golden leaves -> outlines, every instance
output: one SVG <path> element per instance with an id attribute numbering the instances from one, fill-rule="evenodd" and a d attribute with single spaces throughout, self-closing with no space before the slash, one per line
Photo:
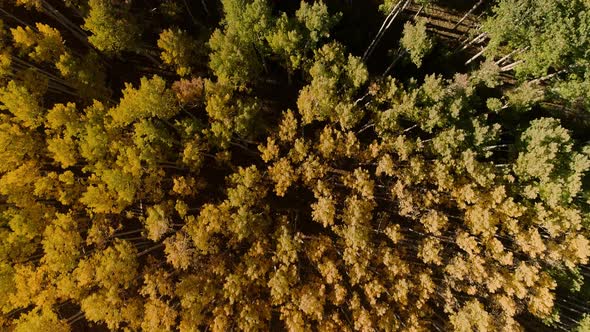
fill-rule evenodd
<path id="1" fill-rule="evenodd" d="M 296 173 L 291 164 L 287 158 L 282 158 L 270 166 L 268 170 L 270 178 L 275 182 L 275 192 L 279 197 L 283 197 L 286 193 L 289 188 L 298 178 Z"/>
<path id="2" fill-rule="evenodd" d="M 492 327 L 492 316 L 487 312 L 479 301 L 475 300 L 471 300 L 462 307 L 457 312 L 450 316 L 450 320 L 455 332 L 472 332 L 473 330 L 482 331 L 489 331 Z"/>

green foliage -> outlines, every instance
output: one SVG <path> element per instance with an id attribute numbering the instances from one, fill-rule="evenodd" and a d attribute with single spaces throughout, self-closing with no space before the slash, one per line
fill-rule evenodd
<path id="1" fill-rule="evenodd" d="M 99 57 L 95 52 L 90 52 L 79 58 L 65 51 L 55 64 L 60 73 L 83 98 L 103 100 L 109 97 L 110 93 L 106 86 L 106 75 L 104 66 Z"/>
<path id="2" fill-rule="evenodd" d="M 542 89 L 547 92 L 546 99 L 555 100 L 569 108 L 579 111 L 587 109 L 585 94 L 588 88 L 588 57 L 590 26 L 590 8 L 587 2 L 577 0 L 566 2 L 552 0 L 528 1 L 505 0 L 499 2 L 493 9 L 494 15 L 490 15 L 485 21 L 483 29 L 490 38 L 486 50 L 488 58 L 501 58 L 507 55 L 509 60 L 514 64 L 513 69 L 521 82 L 535 78 L 533 81 L 544 82 Z"/>
<path id="3" fill-rule="evenodd" d="M 578 332 L 585 332 L 590 331 L 590 316 L 587 314 L 583 316 L 583 317 L 578 324 L 575 331 Z"/>
<path id="4" fill-rule="evenodd" d="M 344 128 L 350 128 L 357 124 L 364 114 L 356 106 L 353 100 L 355 93 L 368 79 L 368 72 L 364 65 L 359 58 L 351 55 L 345 55 L 343 46 L 337 43 L 332 43 L 323 46 L 316 54 L 314 63 L 310 69 L 311 83 L 301 90 L 297 101 L 299 113 L 301 114 L 304 123 L 309 123 L 315 120 L 323 121 L 328 120 L 339 124 Z"/>
<path id="5" fill-rule="evenodd" d="M 590 105 L 586 96 L 590 94 L 590 75 L 588 70 L 582 69 L 579 73 L 573 72 L 568 75 L 567 79 L 561 80 L 554 83 L 550 90 L 550 93 L 555 95 L 567 102 L 568 106 L 578 110 L 586 110 L 590 109 Z M 583 67 L 588 68 L 589 66 L 586 62 Z"/>
<path id="6" fill-rule="evenodd" d="M 223 34 L 220 30 L 216 30 L 212 35 L 209 41 L 209 47 L 214 51 L 211 54 L 210 66 L 218 79 L 239 86 L 244 86 L 248 83 L 254 81 L 262 71 L 262 64 L 256 49 L 251 43 L 244 43 L 237 34 Z"/>
<path id="7" fill-rule="evenodd" d="M 571 203 L 574 197 L 580 193 L 582 188 L 582 178 L 584 174 L 590 167 L 590 159 L 586 153 L 580 153 L 573 150 L 573 145 L 570 135 L 560 124 L 558 120 L 549 118 L 542 118 L 532 122 L 530 126 L 520 137 L 521 150 L 514 166 L 515 173 L 524 181 L 531 183 L 524 187 L 523 193 L 527 198 L 532 199 L 539 197 L 549 205 L 554 206 L 560 203 Z"/>
<path id="8" fill-rule="evenodd" d="M 21 26 L 11 30 L 15 46 L 19 48 L 22 54 L 26 54 L 35 61 L 40 62 L 46 61 L 51 62 L 55 62 L 65 51 L 64 46 L 64 42 L 58 30 L 44 24 L 38 23 L 36 25 L 36 31 L 27 26 L 24 30 Z"/>
<path id="9" fill-rule="evenodd" d="M 162 49 L 161 58 L 165 64 L 175 67 L 178 75 L 183 76 L 189 75 L 191 72 L 191 64 L 193 63 L 197 50 L 198 46 L 194 40 L 184 31 L 180 30 L 167 29 L 161 33 L 157 42 L 158 47 Z"/>
<path id="10" fill-rule="evenodd" d="M 385 99 L 389 101 L 391 107 L 384 111 L 377 114 L 378 122 L 378 130 L 384 134 L 391 132 L 398 133 L 400 119 L 410 120 L 426 132 L 432 132 L 436 129 L 445 127 L 463 117 L 468 117 L 473 110 L 469 107 L 468 102 L 472 88 L 469 84 L 465 87 L 458 76 L 453 80 L 443 80 L 442 76 L 427 75 L 420 86 L 416 86 L 415 82 L 411 82 L 407 87 L 402 86 L 394 79 L 388 80 L 385 85 Z"/>
<path id="11" fill-rule="evenodd" d="M 521 59 L 525 61 L 515 69 L 518 75 L 538 77 L 545 75 L 552 69 L 557 70 L 577 65 L 579 61 L 587 59 L 589 46 L 588 41 L 588 5 L 582 1 L 568 1 L 567 3 L 553 0 L 529 1 L 504 0 L 499 2 L 494 8 L 494 14 L 485 21 L 484 29 L 490 37 L 490 42 L 487 49 L 488 55 L 497 56 L 517 49 L 524 50 L 515 56 L 515 60 Z"/>
<path id="12" fill-rule="evenodd" d="M 205 85 L 206 97 L 206 111 L 211 123 L 211 128 L 209 133 L 217 145 L 227 146 L 231 140 L 234 134 L 243 137 L 248 137 L 254 133 L 260 111 L 260 106 L 255 98 L 247 98 L 234 97 L 239 94 L 233 91 L 232 87 L 226 83 L 220 82 L 215 83 L 208 80 Z"/>
<path id="13" fill-rule="evenodd" d="M 171 90 L 166 87 L 166 81 L 157 75 L 149 79 L 145 77 L 141 78 L 139 88 L 135 88 L 130 84 L 126 84 L 125 88 L 123 91 L 123 96 L 118 106 L 109 110 L 109 115 L 112 117 L 114 126 L 125 126 L 137 120 L 150 117 L 154 117 L 160 119 L 169 119 L 178 113 L 179 109 L 176 104 L 176 100 Z"/>
<path id="14" fill-rule="evenodd" d="M 116 4 L 107 0 L 88 0 L 89 11 L 87 15 L 84 19 L 84 28 L 92 34 L 88 39 L 90 43 L 100 51 L 112 54 L 117 54 L 123 51 L 135 51 L 138 46 L 140 34 L 140 29 L 137 23 L 129 12 L 129 8 L 122 2 Z"/>
<path id="15" fill-rule="evenodd" d="M 41 125 L 43 121 L 44 110 L 42 106 L 42 97 L 47 88 L 47 81 L 42 79 L 36 82 L 30 81 L 34 78 L 34 74 L 22 81 L 17 81 L 13 80 L 8 82 L 7 86 L 0 89 L 0 102 L 3 104 L 0 109 L 7 110 L 25 127 L 31 128 L 35 128 Z"/>
<path id="16" fill-rule="evenodd" d="M 276 26 L 269 34 L 267 38 L 270 47 L 274 53 L 282 56 L 287 62 L 287 66 L 292 70 L 300 69 L 309 59 L 311 53 L 318 48 L 320 41 L 330 37 L 330 29 L 340 20 L 341 13 L 329 15 L 327 6 L 321 1 L 315 2 L 311 5 L 304 1 L 301 1 L 300 7 L 296 12 L 294 17 L 288 17 L 284 12 L 276 21 Z"/>
<path id="17" fill-rule="evenodd" d="M 379 5 L 379 9 L 384 15 L 388 15 L 391 11 L 401 0 L 384 0 L 382 4 Z"/>
<path id="18" fill-rule="evenodd" d="M 410 55 L 411 60 L 417 67 L 421 67 L 423 58 L 430 52 L 433 46 L 433 42 L 426 29 L 426 25 L 427 21 L 424 19 L 420 19 L 414 24 L 408 22 L 404 25 L 403 36 L 401 40 L 401 45 Z"/>
<path id="19" fill-rule="evenodd" d="M 271 9 L 266 0 L 222 0 L 224 19 L 222 23 L 223 28 L 214 31 L 209 41 L 209 45 L 212 51 L 210 55 L 210 66 L 217 78 L 222 81 L 226 81 L 236 86 L 245 86 L 254 81 L 262 71 L 263 65 L 262 57 L 266 55 L 265 37 L 271 24 Z"/>

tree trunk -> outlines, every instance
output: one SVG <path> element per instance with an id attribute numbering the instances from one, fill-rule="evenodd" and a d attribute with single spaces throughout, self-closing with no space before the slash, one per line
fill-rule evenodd
<path id="1" fill-rule="evenodd" d="M 206 14 L 209 15 L 209 11 L 206 5 L 206 4 L 205 0 L 201 0 L 201 3 Z"/>
<path id="2" fill-rule="evenodd" d="M 533 80 L 529 81 L 530 84 L 535 84 L 540 83 L 553 77 L 560 74 L 567 72 L 567 69 L 563 69 L 559 71 Z"/>
<path id="3" fill-rule="evenodd" d="M 363 55 L 362 59 L 365 61 L 369 58 L 374 49 L 381 39 L 384 33 L 388 30 L 392 23 L 400 12 L 404 10 L 411 0 L 403 0 L 398 2 L 384 21 L 376 36 L 371 43 Z M 403 1 L 404 5 L 400 8 Z"/>
<path id="4" fill-rule="evenodd" d="M 88 37 L 84 31 L 77 25 L 70 20 L 62 14 L 50 4 L 46 1 L 42 1 L 42 7 L 44 12 L 58 22 L 68 30 L 83 44 L 89 47 L 92 47 L 88 41 Z"/>
<path id="5" fill-rule="evenodd" d="M 496 64 L 497 65 L 501 66 L 502 64 L 506 62 L 506 60 L 515 55 L 517 55 L 524 52 L 530 48 L 530 46 L 526 46 L 525 48 L 520 48 L 513 51 L 507 55 L 503 57 L 499 60 L 495 62 Z"/>
<path id="6" fill-rule="evenodd" d="M 500 71 L 503 72 L 512 70 L 515 67 L 521 63 L 525 61 L 522 60 L 519 60 L 515 62 L 500 68 Z"/>
<path id="7" fill-rule="evenodd" d="M 486 48 L 482 48 L 482 50 L 476 54 L 471 58 L 465 62 L 465 65 L 467 65 L 473 61 L 478 58 L 485 52 Z"/>
<path id="8" fill-rule="evenodd" d="M 483 0 L 479 0 L 462 18 L 458 21 L 452 29 L 453 30 L 455 30 L 468 16 L 480 6 L 483 2 Z"/>
<path id="9" fill-rule="evenodd" d="M 425 7 L 423 4 L 416 13 L 413 18 L 413 20 L 417 20 L 416 19 Z"/>
<path id="10" fill-rule="evenodd" d="M 8 17 L 13 19 L 17 22 L 24 26 L 31 27 L 29 28 L 35 29 L 35 27 L 23 21 L 10 13 L 6 11 L 2 8 L 0 6 L 0 12 L 1 12 Z"/>
<path id="11" fill-rule="evenodd" d="M 401 58 L 403 56 L 407 53 L 407 51 L 402 49 L 401 49 L 398 51 L 398 55 L 393 61 L 390 65 L 385 71 L 382 76 L 386 76 L 391 70 L 394 66 Z"/>
<path id="12" fill-rule="evenodd" d="M 504 62 L 509 58 L 519 51 L 521 49 L 516 49 L 503 57 L 494 63 L 497 65 L 501 65 Z"/>
<path id="13" fill-rule="evenodd" d="M 198 24 L 197 21 L 192 13 L 192 12 L 188 3 L 187 0 L 184 0 L 184 3 L 188 13 L 191 19 L 194 24 Z"/>
<path id="14" fill-rule="evenodd" d="M 163 244 L 158 244 L 154 246 L 149 248 L 142 251 L 137 254 L 137 257 L 141 257 L 150 252 L 158 249 L 163 247 L 165 245 Z"/>
<path id="15" fill-rule="evenodd" d="M 487 36 L 487 32 L 482 32 L 482 33 L 476 36 L 476 37 L 472 39 L 461 47 L 461 45 L 458 46 L 462 48 L 460 48 L 459 51 L 463 50 L 470 46 L 472 44 L 476 42 L 480 42 L 482 40 Z"/>

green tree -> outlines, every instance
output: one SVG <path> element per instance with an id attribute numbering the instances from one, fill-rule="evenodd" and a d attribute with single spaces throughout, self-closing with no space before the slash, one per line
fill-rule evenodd
<path id="1" fill-rule="evenodd" d="M 315 61 L 309 71 L 312 81 L 301 90 L 297 101 L 298 109 L 304 123 L 309 123 L 315 120 L 323 121 L 328 120 L 339 124 L 344 128 L 350 128 L 357 124 L 364 114 L 353 101 L 354 93 L 368 80 L 368 72 L 364 65 L 359 58 L 350 55 L 346 58 L 343 46 L 337 43 L 331 43 L 323 46 L 315 55 Z"/>
<path id="2" fill-rule="evenodd" d="M 284 12 L 276 21 L 276 25 L 267 36 L 269 45 L 273 53 L 278 54 L 287 62 L 287 67 L 291 70 L 299 69 L 310 60 L 312 52 L 318 48 L 320 42 L 330 37 L 330 29 L 340 20 L 341 14 L 329 14 L 327 6 L 321 1 L 315 2 L 311 5 L 301 0 L 300 8 L 296 11 L 295 16 L 290 18 Z"/>
<path id="3" fill-rule="evenodd" d="M 567 130 L 561 127 L 558 120 L 550 118 L 534 120 L 520 138 L 521 149 L 514 167 L 515 174 L 528 184 L 524 187 L 523 195 L 530 199 L 540 198 L 551 206 L 556 206 L 561 203 L 570 203 L 581 192 L 583 175 L 590 167 L 590 160 L 587 152 L 580 153 L 575 151 L 572 140 Z"/>
<path id="4" fill-rule="evenodd" d="M 107 0 L 89 0 L 88 3 L 89 8 L 88 13 L 84 20 L 83 28 L 92 34 L 88 39 L 90 43 L 100 51 L 113 54 L 117 54 L 123 51 L 133 51 L 137 50 L 141 31 L 138 24 L 129 11 L 129 5 L 126 3 L 113 3 Z"/>
<path id="5" fill-rule="evenodd" d="M 411 60 L 417 67 L 421 67 L 423 58 L 430 52 L 433 46 L 432 38 L 428 35 L 426 27 L 427 20 L 423 19 L 420 19 L 414 24 L 408 22 L 404 25 L 403 36 L 401 40 L 401 46 L 409 53 Z"/>
<path id="6" fill-rule="evenodd" d="M 64 41 L 59 31 L 56 29 L 44 24 L 38 23 L 36 25 L 36 31 L 27 26 L 24 29 L 20 26 L 11 30 L 15 46 L 24 54 L 28 54 L 29 57 L 35 61 L 40 62 L 56 62 L 65 51 Z"/>
<path id="7" fill-rule="evenodd" d="M 210 55 L 210 67 L 219 81 L 226 81 L 237 87 L 247 86 L 254 82 L 263 69 L 263 58 L 267 53 L 267 47 L 265 43 L 265 39 L 272 22 L 271 9 L 266 0 L 222 0 L 224 16 L 222 23 L 222 29 L 215 29 L 208 43 L 212 51 Z"/>
<path id="8" fill-rule="evenodd" d="M 25 76 L 22 81 L 12 80 L 4 87 L 0 89 L 0 101 L 3 104 L 0 109 L 7 110 L 13 114 L 18 121 L 24 126 L 30 128 L 36 128 L 42 124 L 44 113 L 43 102 L 42 98 L 47 90 L 47 80 L 37 76 L 32 72 L 28 72 L 32 74 Z M 38 79 L 34 83 L 32 79 Z"/>
<path id="9" fill-rule="evenodd" d="M 538 77 L 546 75 L 550 69 L 557 70 L 563 69 L 583 63 L 588 49 L 587 44 L 587 37 L 589 32 L 586 27 L 588 6 L 582 1 L 571 1 L 567 3 L 551 0 L 545 0 L 540 2 L 507 0 L 499 2 L 493 9 L 494 14 L 487 19 L 484 25 L 484 30 L 488 35 L 490 39 L 486 52 L 491 56 L 501 57 L 502 54 L 507 54 L 514 50 L 523 50 L 514 56 L 515 61 L 523 60 L 515 69 L 518 75 Z"/>
<path id="10" fill-rule="evenodd" d="M 193 40 L 187 32 L 180 30 L 168 29 L 161 32 L 157 43 L 158 47 L 162 50 L 161 57 L 164 63 L 175 68 L 178 75 L 183 76 L 189 75 L 191 72 L 191 66 L 197 53 L 198 46 L 195 40 Z"/>
<path id="11" fill-rule="evenodd" d="M 166 81 L 162 78 L 158 76 L 154 76 L 150 79 L 144 77 L 141 78 L 139 88 L 135 88 L 130 84 L 126 84 L 125 90 L 118 106 L 109 110 L 109 115 L 112 117 L 114 126 L 123 126 L 128 125 L 137 120 L 145 118 L 152 117 L 164 120 L 171 118 L 180 111 L 172 91 L 166 87 Z"/>
<path id="12" fill-rule="evenodd" d="M 246 97 L 238 97 L 239 93 L 233 90 L 232 86 L 222 81 L 216 82 L 206 81 L 205 85 L 206 97 L 206 110 L 210 123 L 210 129 L 207 130 L 212 137 L 212 139 L 217 145 L 226 146 L 230 143 L 234 135 L 247 138 L 255 134 L 261 111 L 261 106 L 256 98 Z"/>
<path id="13" fill-rule="evenodd" d="M 55 65 L 61 75 L 77 92 L 82 97 L 91 100 L 105 100 L 110 96 L 110 92 L 106 86 L 106 76 L 104 65 L 97 53 L 90 51 L 81 57 L 78 57 L 67 52 L 61 55 Z"/>

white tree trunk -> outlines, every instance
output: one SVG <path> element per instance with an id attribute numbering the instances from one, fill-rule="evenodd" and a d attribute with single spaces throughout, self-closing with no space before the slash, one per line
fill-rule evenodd
<path id="1" fill-rule="evenodd" d="M 507 55 L 503 57 L 499 60 L 495 62 L 495 64 L 500 66 L 501 65 L 509 58 L 514 55 L 519 54 L 527 50 L 528 50 L 529 47 L 528 46 L 524 48 L 520 48 L 513 51 Z"/>
<path id="2" fill-rule="evenodd" d="M 467 65 L 473 61 L 478 58 L 485 52 L 486 48 L 484 46 L 481 51 L 476 54 L 471 58 L 465 62 L 465 65 Z"/>
<path id="3" fill-rule="evenodd" d="M 465 44 L 460 50 L 463 50 L 470 46 L 470 45 L 474 43 L 478 43 L 484 40 L 487 36 L 487 32 L 482 32 L 482 33 L 478 35 Z"/>
<path id="4" fill-rule="evenodd" d="M 379 42 L 384 34 L 389 28 L 399 13 L 403 11 L 412 0 L 403 0 L 398 2 L 384 21 L 381 27 L 376 36 L 371 43 L 363 55 L 362 59 L 365 61 L 370 57 L 376 46 Z"/>
<path id="5" fill-rule="evenodd" d="M 525 61 L 522 60 L 519 60 L 515 62 L 500 68 L 500 71 L 503 72 L 512 70 L 514 68 L 521 63 Z"/>
<path id="6" fill-rule="evenodd" d="M 468 16 L 480 6 L 483 2 L 483 0 L 479 0 L 461 19 L 457 22 L 453 28 L 453 30 L 457 28 Z"/>

